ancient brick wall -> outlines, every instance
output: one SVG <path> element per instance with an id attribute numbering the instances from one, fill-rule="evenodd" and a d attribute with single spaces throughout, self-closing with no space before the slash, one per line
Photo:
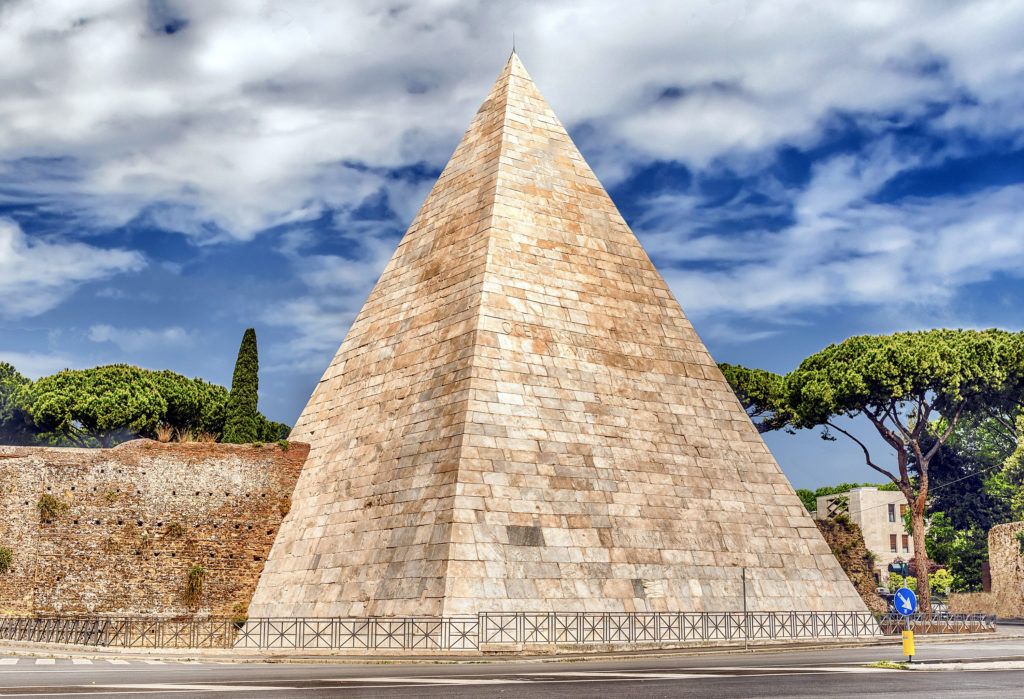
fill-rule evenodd
<path id="1" fill-rule="evenodd" d="M 870 611 L 884 614 L 887 607 L 886 602 L 876 592 L 877 585 L 874 577 L 873 558 L 866 547 L 861 528 L 845 516 L 814 521 L 841 566 Z"/>
<path id="2" fill-rule="evenodd" d="M 50 613 L 169 614 L 197 613 L 230 614 L 237 604 L 248 605 L 279 525 L 290 506 L 291 494 L 308 451 L 307 444 L 291 444 L 286 450 L 277 445 L 165 444 L 140 439 L 109 450 L 0 447 L 0 545 L 14 550 L 12 569 L 0 577 L 0 614 Z M 199 604 L 187 607 L 181 599 L 189 572 L 197 563 L 207 571 Z M 63 511 L 43 517 L 38 505 L 46 495 Z"/>
<path id="3" fill-rule="evenodd" d="M 1024 618 L 1024 552 L 1021 544 L 1017 537 L 1018 533 L 1024 532 L 1024 522 L 1014 522 L 996 526 L 990 529 L 988 536 L 991 583 L 991 592 L 971 593 L 950 595 L 949 603 L 950 611 L 954 613 L 975 613 L 994 614 L 1001 618 Z"/>

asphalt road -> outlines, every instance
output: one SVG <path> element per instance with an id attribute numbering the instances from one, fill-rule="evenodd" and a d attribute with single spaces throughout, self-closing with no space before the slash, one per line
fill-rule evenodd
<path id="1" fill-rule="evenodd" d="M 605 696 L 628 697 L 896 696 L 921 695 L 980 697 L 1020 696 L 1024 687 L 1024 670 L 984 669 L 977 663 L 1017 661 L 1024 668 L 1024 639 L 994 638 L 984 641 L 936 643 L 918 639 L 918 661 L 960 661 L 964 670 L 907 671 L 865 667 L 867 663 L 883 660 L 902 661 L 899 646 L 779 652 L 727 653 L 604 661 L 430 664 L 319 664 L 164 662 L 110 658 L 86 660 L 25 657 L 0 657 L 0 696 L 52 696 L 183 697 L 215 692 L 236 697 L 313 697 L 342 695 L 356 697 L 582 697 Z"/>

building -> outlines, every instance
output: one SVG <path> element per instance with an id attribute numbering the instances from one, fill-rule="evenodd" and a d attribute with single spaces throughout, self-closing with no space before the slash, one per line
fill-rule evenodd
<path id="1" fill-rule="evenodd" d="M 851 521 L 861 528 L 867 550 L 875 555 L 875 575 L 878 583 L 883 584 L 889 580 L 888 565 L 896 560 L 909 561 L 914 557 L 913 538 L 906 531 L 903 518 L 908 506 L 902 492 L 881 490 L 876 487 L 859 487 L 848 492 L 818 497 L 815 519 L 823 519 L 838 514 L 848 514 Z"/>
<path id="2" fill-rule="evenodd" d="M 251 617 L 442 616 L 519 612 L 595 612 L 742 611 L 746 592 L 758 611 L 865 612 L 862 602 L 672 293 L 514 53 L 406 234 L 295 425 L 291 437 L 312 447 L 249 610 Z"/>

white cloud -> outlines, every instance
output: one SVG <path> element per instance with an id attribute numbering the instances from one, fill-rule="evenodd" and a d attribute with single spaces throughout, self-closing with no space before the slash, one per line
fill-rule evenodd
<path id="1" fill-rule="evenodd" d="M 176 326 L 161 329 L 135 328 L 119 328 L 105 324 L 90 326 L 88 337 L 91 341 L 99 343 L 108 342 L 115 344 L 124 351 L 136 351 L 156 347 L 162 348 L 178 346 L 185 346 L 191 344 L 193 339 L 185 329 Z"/>
<path id="2" fill-rule="evenodd" d="M 0 317 L 23 317 L 37 315 L 54 307 L 71 295 L 80 283 L 101 279 L 123 272 L 138 271 L 146 265 L 142 255 L 136 252 L 114 249 L 104 249 L 82 243 L 55 239 L 29 238 L 14 221 L 0 219 Z"/>
<path id="3" fill-rule="evenodd" d="M 1024 121 L 1024 47 L 1019 40 L 1024 5 L 991 0 L 969 3 L 863 1 L 808 4 L 799 0 L 643 3 L 625 10 L 619 2 L 506 3 L 436 0 L 387 7 L 369 0 L 332 3 L 170 2 L 21 2 L 5 4 L 0 33 L 0 158 L 72 158 L 75 176 L 70 182 L 55 175 L 22 184 L 19 196 L 58 198 L 61 206 L 109 223 L 123 223 L 155 201 L 167 205 L 149 213 L 161 224 L 204 241 L 247 237 L 272 224 L 313 219 L 324 206 L 345 207 L 384 187 L 406 221 L 423 197 L 375 170 L 350 170 L 337 164 L 350 159 L 378 167 L 444 162 L 500 68 L 516 30 L 521 55 L 565 123 L 594 123 L 602 135 L 598 152 L 587 154 L 607 180 L 622 176 L 633 162 L 672 157 L 700 166 L 724 154 L 757 151 L 781 143 L 813 143 L 824 119 L 837 110 L 862 114 L 919 113 L 934 101 L 957 101 L 945 123 L 1018 138 Z M 171 36 L 161 30 L 176 18 L 189 23 Z M 665 89 L 677 90 L 678 99 L 654 100 Z"/>
<path id="4" fill-rule="evenodd" d="M 684 309 L 693 317 L 720 319 L 722 314 L 773 321 L 809 309 L 861 305 L 895 308 L 941 308 L 967 284 L 988 281 L 999 275 L 1024 277 L 1024 184 L 993 188 L 969 195 L 903 199 L 897 204 L 871 202 L 868 196 L 900 168 L 901 160 L 883 147 L 857 157 L 841 156 L 820 164 L 810 183 L 793 201 L 795 223 L 779 231 L 753 230 L 736 239 L 711 235 L 676 238 L 677 247 L 670 246 L 671 234 L 656 228 L 650 237 L 661 259 L 677 263 L 698 260 L 709 264 L 697 268 L 673 269 L 663 263 L 662 271 Z M 688 209 L 698 205 L 694 198 L 662 196 L 650 201 L 652 220 L 667 220 L 661 208 L 685 221 Z M 917 159 L 902 160 L 907 167 L 917 166 Z M 728 206 L 719 215 L 728 216 Z"/>
<path id="5" fill-rule="evenodd" d="M 397 239 L 387 233 L 395 233 L 371 223 L 342 220 L 336 223 L 337 234 L 345 238 L 351 248 L 349 257 L 311 253 L 307 250 L 316 238 L 308 232 L 298 229 L 285 236 L 279 251 L 291 260 L 296 276 L 306 285 L 307 293 L 268 308 L 262 317 L 268 324 L 290 329 L 291 339 L 278 348 L 266 367 L 269 371 L 322 370 L 328 364 L 395 250 Z"/>
<path id="6" fill-rule="evenodd" d="M 0 362 L 6 362 L 12 365 L 24 376 L 33 380 L 53 374 L 64 369 L 79 369 L 87 367 L 81 361 L 61 352 L 48 353 L 32 352 L 20 352 L 0 350 Z"/>

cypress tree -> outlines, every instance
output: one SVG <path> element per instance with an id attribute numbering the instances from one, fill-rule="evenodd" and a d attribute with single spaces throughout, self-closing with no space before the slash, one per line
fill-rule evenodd
<path id="1" fill-rule="evenodd" d="M 258 391 L 258 359 L 256 333 L 251 327 L 245 331 L 240 347 L 234 370 L 231 388 L 226 409 L 226 421 L 221 441 L 227 443 L 248 443 L 257 441 L 259 434 Z"/>

